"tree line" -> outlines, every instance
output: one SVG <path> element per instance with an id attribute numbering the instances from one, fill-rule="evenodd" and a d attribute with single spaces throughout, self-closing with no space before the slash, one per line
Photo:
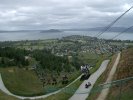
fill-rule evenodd
<path id="1" fill-rule="evenodd" d="M 67 58 L 67 56 L 62 57 L 53 55 L 50 51 L 43 49 L 45 50 L 34 50 L 33 53 L 33 57 L 39 62 L 40 66 L 41 66 L 45 69 L 47 69 L 51 71 L 54 71 L 52 70 L 59 72 L 63 71 L 61 70 L 68 71 L 68 73 L 71 69 L 71 65 L 72 66 L 69 62 Z"/>
<path id="2" fill-rule="evenodd" d="M 64 57 L 53 55 L 55 54 L 52 54 L 50 50 L 42 49 L 44 50 L 35 50 L 31 51 L 23 49 L 16 48 L 12 47 L 3 47 L 5 48 L 0 47 L 0 67 L 5 67 L 16 66 L 21 67 L 28 66 L 29 64 L 29 60 L 25 59 L 25 56 L 30 56 L 31 58 L 35 58 L 35 59 L 37 62 L 43 69 L 47 69 L 51 71 L 55 71 L 59 72 L 63 71 L 70 72 L 74 66 L 76 68 L 74 69 L 79 69 L 80 62 L 78 58 L 77 60 L 77 57 L 73 57 L 73 60 L 70 62 L 68 58 L 68 56 L 62 56 Z"/>
<path id="3" fill-rule="evenodd" d="M 4 67 L 17 66 L 21 67 L 22 66 L 28 66 L 29 65 L 29 61 L 25 59 L 25 55 L 26 56 L 30 53 L 26 50 L 18 49 L 19 48 L 7 47 L 3 47 L 5 48 L 0 48 L 0 67 Z"/>

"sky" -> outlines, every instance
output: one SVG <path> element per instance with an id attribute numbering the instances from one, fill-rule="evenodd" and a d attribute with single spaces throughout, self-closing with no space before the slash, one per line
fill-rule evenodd
<path id="1" fill-rule="evenodd" d="M 0 0 L 0 30 L 29 30 L 50 29 L 54 29 L 52 28 L 59 29 L 64 29 L 81 28 L 102 27 L 106 26 L 114 20 L 133 5 L 133 4 L 132 0 Z M 119 27 L 129 27 L 133 25 L 133 8 L 131 11 L 127 13 L 124 17 L 117 22 L 114 26 Z"/>

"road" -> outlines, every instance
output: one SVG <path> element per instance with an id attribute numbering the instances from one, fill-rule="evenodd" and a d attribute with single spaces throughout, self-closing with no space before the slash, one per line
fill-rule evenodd
<path id="1" fill-rule="evenodd" d="M 19 96 L 12 93 L 6 88 L 2 79 L 1 74 L 0 75 L 0 89 L 5 93 L 8 95 L 15 97 L 19 99 L 29 99 L 33 100 L 36 99 L 45 98 L 54 94 L 57 94 L 58 93 L 65 88 L 70 86 L 72 84 L 79 79 L 80 79 L 81 75 L 76 79 L 68 85 L 65 87 L 61 89 L 51 93 L 40 96 L 29 97 Z"/>
<path id="2" fill-rule="evenodd" d="M 120 53 L 118 53 L 118 55 L 114 64 L 112 68 L 106 81 L 105 84 L 112 81 L 114 75 L 116 71 L 116 69 L 120 59 Z M 109 88 L 105 88 L 107 89 L 103 89 L 97 99 L 98 100 L 105 100 L 109 92 Z"/>
<path id="3" fill-rule="evenodd" d="M 89 77 L 89 79 L 84 81 L 79 87 L 74 94 L 69 100 L 86 100 L 86 99 L 90 93 L 91 90 L 94 84 L 99 77 L 105 70 L 109 62 L 109 60 L 105 60 L 105 62 L 104 60 L 98 70 Z M 90 87 L 86 89 L 85 86 L 85 85 L 88 81 L 89 83 L 90 81 L 91 85 Z"/>

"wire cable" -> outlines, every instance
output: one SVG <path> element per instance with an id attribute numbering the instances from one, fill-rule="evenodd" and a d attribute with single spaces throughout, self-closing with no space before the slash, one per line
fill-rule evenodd
<path id="1" fill-rule="evenodd" d="M 133 26 L 130 26 L 130 27 L 121 32 L 112 38 L 111 37 L 112 41 L 114 39 L 125 32 L 126 32 L 131 29 L 133 28 Z"/>
<path id="2" fill-rule="evenodd" d="M 103 31 L 98 33 L 95 37 L 99 37 L 100 36 L 104 33 L 110 28 L 111 28 L 112 24 L 113 25 L 121 18 L 128 12 L 133 8 L 133 6 L 132 6 L 127 10 L 115 20 L 106 27 L 105 26 L 105 30 L 104 28 Z"/>

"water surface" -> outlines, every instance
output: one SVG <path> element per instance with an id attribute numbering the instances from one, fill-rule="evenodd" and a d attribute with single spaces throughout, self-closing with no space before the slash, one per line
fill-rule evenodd
<path id="1" fill-rule="evenodd" d="M 77 35 L 92 36 L 92 37 L 96 35 L 98 32 L 94 31 L 66 31 L 62 32 L 50 33 L 51 32 L 44 33 L 40 33 L 40 31 L 30 31 L 26 32 L 1 32 L 0 35 L 0 41 L 11 41 L 26 40 L 31 40 L 46 39 L 52 39 L 66 37 L 64 36 Z M 133 40 L 133 33 L 125 33 L 121 35 L 116 39 L 127 40 Z M 100 36 L 101 38 L 110 39 L 119 33 L 113 32 L 107 32 Z"/>

